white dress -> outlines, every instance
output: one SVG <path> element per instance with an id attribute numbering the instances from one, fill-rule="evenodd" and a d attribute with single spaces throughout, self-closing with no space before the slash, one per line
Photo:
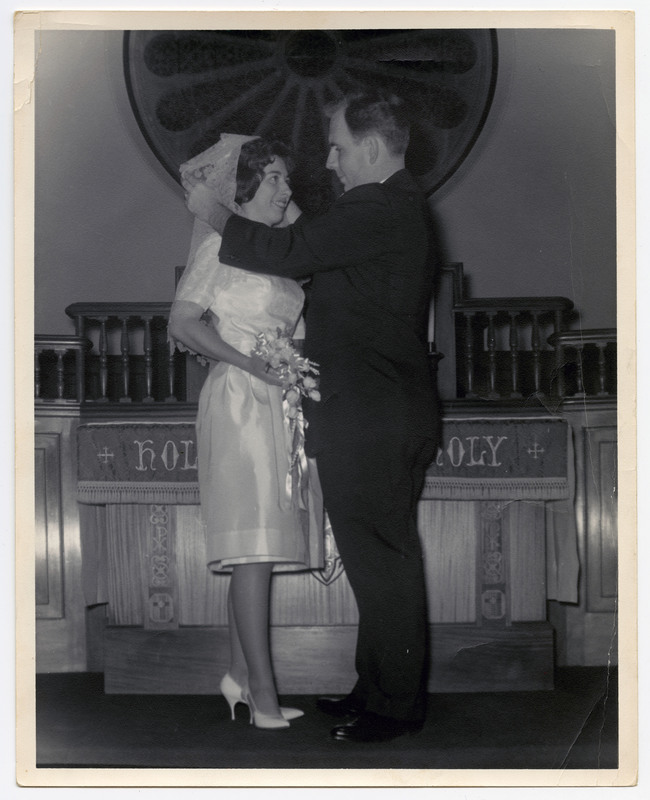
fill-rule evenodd
<path id="1" fill-rule="evenodd" d="M 253 562 L 274 562 L 286 569 L 318 568 L 322 566 L 322 499 L 314 463 L 304 458 L 292 459 L 292 436 L 283 409 L 282 388 L 271 385 L 228 363 L 219 362 L 211 367 L 200 395 L 197 416 L 198 468 L 202 518 L 205 525 L 208 563 L 215 570 Z M 223 340 L 247 356 L 254 347 L 257 334 L 265 330 L 286 329 L 293 333 L 300 319 L 305 296 L 299 285 L 291 279 L 258 274 L 222 264 L 218 258 L 222 238 L 214 232 L 204 240 L 196 252 L 192 266 L 179 285 L 175 299 L 192 302 L 211 312 L 213 324 Z"/>

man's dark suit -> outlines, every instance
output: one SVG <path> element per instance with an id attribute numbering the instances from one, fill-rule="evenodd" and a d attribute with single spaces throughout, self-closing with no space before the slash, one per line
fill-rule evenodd
<path id="1" fill-rule="evenodd" d="M 407 170 L 400 170 L 382 183 L 359 185 L 340 196 L 328 211 L 312 219 L 302 217 L 293 225 L 276 230 L 233 215 L 226 224 L 220 255 L 222 262 L 250 270 L 291 277 L 313 276 L 306 322 L 305 355 L 320 365 L 321 402 L 304 405 L 308 422 L 306 450 L 316 457 L 326 505 L 338 547 L 360 611 L 356 664 L 359 679 L 352 694 L 371 712 L 398 719 L 417 720 L 423 717 L 426 644 L 426 604 L 421 550 L 416 523 L 416 510 L 426 468 L 434 457 L 438 412 L 427 358 L 424 332 L 433 280 L 430 222 L 426 200 Z"/>

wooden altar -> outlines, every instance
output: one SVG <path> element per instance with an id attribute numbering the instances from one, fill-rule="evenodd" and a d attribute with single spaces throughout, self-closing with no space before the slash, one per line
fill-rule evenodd
<path id="1" fill-rule="evenodd" d="M 616 657 L 616 331 L 567 331 L 571 302 L 563 298 L 465 298 L 460 264 L 443 269 L 435 309 L 436 338 L 444 359 L 431 343 L 446 427 L 436 465 L 432 465 L 418 511 L 427 580 L 430 633 L 430 692 L 551 688 L 554 665 L 610 664 Z M 169 349 L 165 338 L 169 303 L 77 303 L 65 309 L 75 322 L 76 336 L 35 337 L 37 671 L 103 671 L 108 692 L 214 693 L 229 658 L 225 615 L 228 575 L 211 576 L 203 561 L 193 436 L 196 401 L 204 375 L 195 361 Z M 308 573 L 278 574 L 273 581 L 271 641 L 280 692 L 346 692 L 352 683 L 357 611 L 331 536 L 327 538 L 323 569 Z"/>
<path id="2" fill-rule="evenodd" d="M 433 692 L 548 689 L 553 687 L 553 634 L 546 618 L 547 584 L 547 547 L 549 507 L 567 503 L 562 536 L 571 538 L 570 439 L 566 423 L 554 416 L 535 414 L 519 418 L 445 417 L 439 456 L 430 469 L 418 511 L 428 590 L 431 665 L 428 689 Z M 199 510 L 193 423 L 159 421 L 89 424 L 78 427 L 79 497 L 88 604 L 107 602 L 108 624 L 104 634 L 104 671 L 106 692 L 215 694 L 228 661 L 226 604 L 229 576 L 212 574 L 206 567 L 204 533 Z M 271 642 L 280 693 L 347 692 L 353 683 L 357 614 L 356 605 L 330 531 L 326 525 L 325 563 L 319 571 L 276 574 L 273 581 Z"/>

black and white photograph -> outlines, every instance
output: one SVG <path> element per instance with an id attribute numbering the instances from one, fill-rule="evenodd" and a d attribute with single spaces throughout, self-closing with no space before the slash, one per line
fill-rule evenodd
<path id="1" fill-rule="evenodd" d="M 16 362 L 24 368 L 17 395 L 17 493 L 21 535 L 17 538 L 18 784 L 24 786 L 353 786 L 632 786 L 637 777 L 635 355 L 634 238 L 634 13 L 621 11 L 553 12 L 72 12 L 22 12 L 15 16 L 16 278 Z"/>

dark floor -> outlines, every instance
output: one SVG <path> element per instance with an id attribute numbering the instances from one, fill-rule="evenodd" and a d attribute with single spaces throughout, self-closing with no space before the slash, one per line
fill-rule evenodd
<path id="1" fill-rule="evenodd" d="M 248 724 L 247 710 L 239 704 L 236 722 L 230 722 L 227 703 L 219 696 L 104 695 L 101 674 L 57 674 L 37 676 L 36 688 L 37 766 L 43 768 L 70 767 L 223 769 L 228 768 L 320 769 L 327 768 L 384 769 L 613 769 L 618 767 L 617 672 L 603 668 L 565 668 L 557 671 L 554 691 L 429 695 L 427 723 L 422 733 L 375 745 L 338 742 L 328 738 L 332 720 L 317 710 L 314 696 L 282 697 L 283 703 L 303 708 L 306 715 L 280 731 L 259 730 Z"/>

